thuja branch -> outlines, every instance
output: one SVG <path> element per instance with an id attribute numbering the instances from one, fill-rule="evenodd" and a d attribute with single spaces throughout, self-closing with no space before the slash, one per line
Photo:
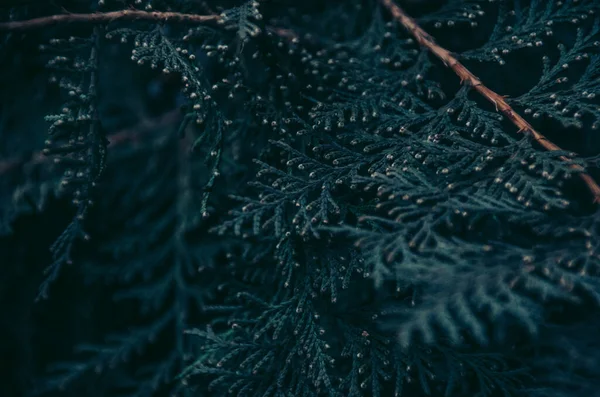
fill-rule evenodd
<path id="1" fill-rule="evenodd" d="M 219 21 L 220 15 L 204 15 L 188 14 L 173 12 L 149 12 L 137 10 L 123 10 L 103 13 L 92 13 L 84 14 L 74 13 L 55 15 L 20 21 L 13 21 L 0 23 L 0 31 L 20 31 L 40 28 L 63 23 L 73 23 L 77 22 L 96 23 L 105 23 L 117 20 L 141 20 L 169 22 L 180 22 L 201 23 L 211 21 Z"/>
<path id="2" fill-rule="evenodd" d="M 177 108 L 163 114 L 155 118 L 142 120 L 132 128 L 124 129 L 108 136 L 110 147 L 120 146 L 126 143 L 137 142 L 149 132 L 165 128 L 175 123 L 181 117 L 181 110 Z M 26 164 L 36 164 L 45 162 L 50 159 L 44 155 L 42 151 L 39 151 L 26 158 L 21 157 L 17 157 L 5 159 L 0 159 L 0 176 Z"/>
<path id="3" fill-rule="evenodd" d="M 541 146 L 550 151 L 558 151 L 562 150 L 561 148 L 549 140 L 542 134 L 534 129 L 525 119 L 513 110 L 503 97 L 487 87 L 455 57 L 447 50 L 436 43 L 433 37 L 425 31 L 392 0 L 379 0 L 384 7 L 387 8 L 394 18 L 408 30 L 421 46 L 425 47 L 441 60 L 444 64 L 452 69 L 460 78 L 462 82 L 470 85 L 479 93 L 494 105 L 497 111 L 501 112 L 505 116 L 515 125 L 519 128 L 519 132 L 529 133 Z M 580 176 L 588 187 L 592 194 L 595 202 L 600 202 L 600 187 L 589 174 L 585 173 L 583 167 L 573 164 L 569 167 L 579 172 Z M 561 159 L 565 161 L 571 161 L 566 157 L 561 155 Z"/>

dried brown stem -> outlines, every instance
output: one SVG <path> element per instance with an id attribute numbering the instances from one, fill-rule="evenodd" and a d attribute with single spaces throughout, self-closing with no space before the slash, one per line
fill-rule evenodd
<path id="1" fill-rule="evenodd" d="M 294 41 L 299 39 L 298 35 L 293 31 L 294 30 L 277 27 L 267 27 L 268 31 L 269 31 L 282 38 L 283 38 Z"/>
<path id="2" fill-rule="evenodd" d="M 558 151 L 563 150 L 558 146 L 550 141 L 542 134 L 534 129 L 526 120 L 513 110 L 503 97 L 487 87 L 455 57 L 447 50 L 436 43 L 433 37 L 425 31 L 392 0 L 379 0 L 384 7 L 388 9 L 394 18 L 400 23 L 410 32 L 420 45 L 426 48 L 442 61 L 445 65 L 451 68 L 460 78 L 462 83 L 469 84 L 478 92 L 495 106 L 497 111 L 501 112 L 505 116 L 515 125 L 519 128 L 519 132 L 529 133 L 541 146 L 550 151 Z M 573 163 L 570 167 L 579 172 L 580 176 L 588 187 L 594 197 L 594 202 L 600 202 L 600 186 L 595 182 L 591 176 L 584 172 L 584 168 Z M 571 161 L 566 157 L 561 155 L 561 159 L 565 161 Z"/>
<path id="3" fill-rule="evenodd" d="M 149 12 L 137 10 L 123 10 L 113 12 L 82 14 L 74 13 L 54 15 L 27 20 L 19 21 L 13 21 L 0 23 L 0 31 L 20 31 L 41 28 L 62 23 L 86 22 L 89 23 L 105 23 L 117 20 L 141 20 L 169 22 L 179 22 L 202 23 L 210 21 L 219 21 L 220 15 L 206 15 L 186 14 L 174 12 Z"/>

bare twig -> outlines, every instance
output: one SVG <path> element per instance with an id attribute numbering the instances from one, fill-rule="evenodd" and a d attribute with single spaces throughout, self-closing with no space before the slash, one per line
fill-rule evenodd
<path id="1" fill-rule="evenodd" d="M 107 137 L 111 146 L 117 146 L 129 142 L 139 140 L 140 137 L 144 136 L 147 132 L 163 128 L 175 123 L 181 116 L 181 109 L 176 108 L 166 112 L 160 116 L 153 118 L 144 118 L 137 124 L 130 128 L 121 130 Z"/>
<path id="2" fill-rule="evenodd" d="M 0 23 L 0 31 L 20 31 L 41 28 L 62 23 L 86 22 L 89 23 L 104 23 L 116 20 L 142 20 L 170 22 L 179 22 L 202 23 L 210 21 L 219 21 L 220 15 L 206 15 L 186 14 L 174 12 L 149 12 L 137 10 L 123 10 L 113 12 L 81 14 L 76 13 L 60 14 L 20 21 L 13 21 Z"/>
<path id="3" fill-rule="evenodd" d="M 91 23 L 105 23 L 117 20 L 129 19 L 130 20 L 144 20 L 162 22 L 182 22 L 201 23 L 209 21 L 213 21 L 220 22 L 221 16 L 217 14 L 200 15 L 179 13 L 175 12 L 151 12 L 136 10 L 123 10 L 114 12 L 81 14 L 68 13 L 18 21 L 0 22 L 0 31 L 18 31 L 31 30 L 57 24 L 64 23 L 86 22 Z M 291 30 L 277 27 L 267 27 L 267 30 L 283 38 L 292 40 L 298 38 L 295 32 Z"/>
<path id="4" fill-rule="evenodd" d="M 167 112 L 162 115 L 152 119 L 143 119 L 133 127 L 121 130 L 108 136 L 109 144 L 112 147 L 121 145 L 130 142 L 135 142 L 142 138 L 149 131 L 166 127 L 174 123 L 180 116 L 180 109 L 178 108 Z M 34 152 L 29 158 L 16 157 L 5 159 L 0 159 L 0 176 L 8 172 L 25 164 L 38 164 L 50 160 L 41 152 Z"/>
<path id="5" fill-rule="evenodd" d="M 451 68 L 460 78 L 462 83 L 466 83 L 470 85 L 478 92 L 495 106 L 497 111 L 501 112 L 505 116 L 515 125 L 519 128 L 519 132 L 529 133 L 541 146 L 550 151 L 560 151 L 562 149 L 533 128 L 526 120 L 513 110 L 503 97 L 487 87 L 471 72 L 462 64 L 447 50 L 436 43 L 432 36 L 426 32 L 392 0 L 379 0 L 384 7 L 388 9 L 394 18 L 399 22 L 410 32 L 420 45 L 426 48 L 442 61 L 447 66 Z M 570 167 L 579 172 L 580 176 L 588 187 L 594 197 L 594 202 L 600 202 L 600 186 L 595 182 L 591 176 L 584 172 L 584 168 L 573 163 Z M 566 156 L 559 157 L 566 162 L 571 161 Z"/>
<path id="6" fill-rule="evenodd" d="M 289 39 L 287 40 L 296 41 L 300 39 L 294 30 L 277 27 L 272 27 L 268 26 L 267 30 L 282 38 Z"/>

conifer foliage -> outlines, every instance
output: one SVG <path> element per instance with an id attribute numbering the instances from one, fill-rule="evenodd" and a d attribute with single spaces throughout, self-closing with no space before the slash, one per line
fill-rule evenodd
<path id="1" fill-rule="evenodd" d="M 600 138 L 600 3 L 593 0 L 280 0 L 236 1 L 132 0 L 10 2 L 0 8 L 0 47 L 2 96 L 0 102 L 0 254 L 7 259 L 6 272 L 29 257 L 19 248 L 39 235 L 55 234 L 46 262 L 31 275 L 38 292 L 25 298 L 32 317 L 12 326 L 35 330 L 27 345 L 34 364 L 17 366 L 8 375 L 22 380 L 9 393 L 32 396 L 447 396 L 595 396 L 600 388 L 600 345 L 598 341 L 600 305 Z M 11 300 L 10 276 L 0 284 L 0 300 Z M 51 215 L 61 226 L 39 227 Z M 62 347 L 48 353 L 48 342 Z M 28 84 L 27 67 L 36 78 Z"/>

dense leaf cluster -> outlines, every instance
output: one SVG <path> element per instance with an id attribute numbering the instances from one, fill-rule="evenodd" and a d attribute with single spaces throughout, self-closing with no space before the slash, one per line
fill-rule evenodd
<path id="1" fill-rule="evenodd" d="M 600 346 L 596 340 L 600 299 L 600 214 L 587 187 L 598 174 L 600 103 L 600 6 L 595 0 L 491 0 L 397 1 L 409 15 L 517 112 L 563 150 L 549 150 L 512 122 L 422 45 L 391 14 L 384 1 L 250 1 L 104 0 L 63 2 L 66 10 L 83 13 L 136 10 L 219 16 L 203 22 L 119 18 L 103 23 L 56 24 L 43 31 L 1 32 L 0 57 L 28 52 L 3 65 L 2 84 L 13 88 L 8 72 L 45 62 L 41 85 L 48 88 L 47 136 L 34 132 L 25 139 L 27 103 L 13 101 L 9 89 L 0 102 L 0 228 L 7 241 L 27 241 L 30 232 L 17 226 L 33 212 L 39 221 L 52 212 L 62 219 L 44 276 L 38 267 L 39 296 L 53 301 L 68 277 L 72 286 L 68 300 L 90 302 L 68 321 L 88 324 L 67 349 L 53 355 L 34 354 L 37 368 L 27 370 L 22 390 L 38 395 L 151 396 L 590 396 L 598 390 Z M 3 8 L 0 21 L 21 20 L 63 13 L 55 7 L 31 2 Z M 163 119 L 146 121 L 150 102 Z M 18 263 L 21 254 L 8 245 L 0 247 Z M 63 198 L 75 204 L 75 210 L 55 209 Z M 141 116 L 127 122 L 134 108 Z M 59 331 L 46 337 L 64 340 Z"/>

